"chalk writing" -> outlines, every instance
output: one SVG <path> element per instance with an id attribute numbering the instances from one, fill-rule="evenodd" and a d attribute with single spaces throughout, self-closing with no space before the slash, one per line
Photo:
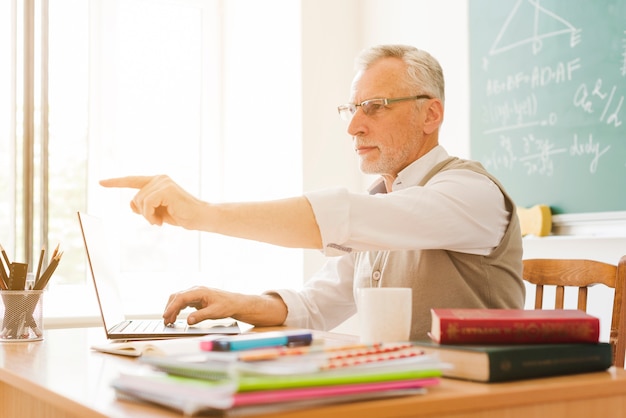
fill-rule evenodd
<path id="1" fill-rule="evenodd" d="M 506 126 L 511 123 L 522 124 L 530 117 L 536 116 L 537 110 L 537 103 L 536 96 L 530 95 L 519 100 L 512 100 L 497 104 L 490 105 L 488 108 L 489 112 L 488 113 L 489 121 L 495 125 Z"/>
<path id="2" fill-rule="evenodd" d="M 626 183 L 626 60 L 626 0 L 604 0 L 603 8 L 585 0 L 501 0 L 494 2 L 487 0 L 470 0 L 470 14 L 471 138 L 470 149 L 472 158 L 476 158 L 498 177 L 518 204 L 525 206 L 540 203 L 558 206 L 557 213 L 591 209 L 606 205 L 602 210 L 626 210 L 626 196 L 618 193 L 608 196 L 605 190 L 616 189 Z M 562 206 L 577 205 L 562 212 Z M 577 185 L 575 190 L 567 185 Z"/>
<path id="3" fill-rule="evenodd" d="M 532 133 L 522 139 L 524 144 L 524 150 L 527 154 L 519 159 L 523 164 L 528 175 L 537 174 L 551 176 L 554 172 L 553 155 L 560 154 L 566 152 L 566 150 L 557 148 L 555 144 L 548 139 L 542 138 L 536 138 Z"/>
<path id="4" fill-rule="evenodd" d="M 605 102 L 599 120 L 615 127 L 619 127 L 622 123 L 619 114 L 621 110 L 624 99 L 623 95 L 616 97 L 617 86 L 613 85 L 609 92 L 603 88 L 603 80 L 600 78 L 596 80 L 594 87 L 590 93 L 586 84 L 581 84 L 575 92 L 573 103 L 575 107 L 581 108 L 585 112 L 590 114 L 594 113 L 593 99 Z"/>
<path id="5" fill-rule="evenodd" d="M 527 4 L 524 0 L 518 0 L 507 17 L 496 38 L 489 51 L 490 56 L 497 55 L 525 45 L 531 45 L 533 54 L 539 53 L 542 49 L 544 40 L 555 37 L 565 36 L 569 36 L 569 43 L 570 47 L 574 47 L 581 42 L 581 30 L 560 16 L 540 5 L 538 0 L 527 0 Z M 522 13 L 518 14 L 523 3 L 530 5 L 534 10 L 532 11 L 533 19 L 527 23 L 532 29 L 531 35 L 527 37 L 519 37 L 517 32 L 512 33 L 511 25 Z M 558 29 L 541 31 L 540 21 L 546 20 L 551 20 L 558 24 Z M 511 36 L 512 41 L 503 42 L 507 35 Z"/>
<path id="6" fill-rule="evenodd" d="M 493 150 L 489 158 L 485 161 L 485 165 L 487 169 L 491 169 L 495 171 L 501 169 L 505 169 L 512 170 L 517 158 L 514 153 L 512 149 L 512 142 L 509 136 L 501 136 L 499 143 L 502 152 L 498 152 L 495 150 Z"/>
<path id="7" fill-rule="evenodd" d="M 610 146 L 601 147 L 600 143 L 594 142 L 593 134 L 589 133 L 587 142 L 583 142 L 579 143 L 578 135 L 574 133 L 573 142 L 569 150 L 570 155 L 575 156 L 581 156 L 590 155 L 593 157 L 588 168 L 590 173 L 595 173 L 597 170 L 600 157 L 606 153 L 611 147 Z"/>
<path id="8" fill-rule="evenodd" d="M 618 101 L 614 108 L 614 111 L 608 115 L 606 119 L 606 123 L 615 127 L 619 127 L 622 123 L 619 117 L 619 113 L 621 109 L 624 100 L 624 96 L 620 96 Z M 605 116 L 609 110 L 609 106 L 612 104 L 617 87 L 613 85 L 610 95 L 603 112 L 600 118 L 600 121 L 605 121 Z"/>
<path id="9" fill-rule="evenodd" d="M 528 72 L 519 71 L 499 79 L 493 79 L 491 78 L 487 80 L 486 90 L 487 96 L 493 96 L 518 90 L 529 86 L 534 89 L 544 87 L 553 84 L 559 84 L 574 80 L 575 72 L 581 68 L 581 61 L 579 57 L 568 61 L 561 61 L 553 65 L 539 66 L 535 66 Z"/>
<path id="10" fill-rule="evenodd" d="M 626 76 L 626 36 L 622 38 L 622 52 L 621 54 L 622 58 L 620 71 L 622 76 Z M 626 31 L 624 31 L 624 35 L 626 35 Z"/>

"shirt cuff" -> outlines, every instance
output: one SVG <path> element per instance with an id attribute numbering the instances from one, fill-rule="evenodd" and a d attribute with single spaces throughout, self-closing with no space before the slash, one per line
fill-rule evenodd
<path id="1" fill-rule="evenodd" d="M 272 295 L 277 295 L 282 298 L 283 302 L 286 304 L 288 312 L 285 321 L 283 325 L 290 327 L 301 328 L 312 328 L 309 312 L 305 308 L 297 292 L 289 289 L 279 289 L 275 290 L 267 291 L 263 294 Z"/>

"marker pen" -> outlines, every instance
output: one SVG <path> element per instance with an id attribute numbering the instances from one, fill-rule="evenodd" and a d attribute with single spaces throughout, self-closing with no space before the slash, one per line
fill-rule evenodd
<path id="1" fill-rule="evenodd" d="M 312 335 L 311 331 L 296 330 L 292 331 L 273 331 L 221 337 L 217 339 L 200 342 L 200 348 L 205 351 L 233 351 L 244 350 L 268 347 L 287 346 L 301 346 L 310 345 L 312 341 Z"/>

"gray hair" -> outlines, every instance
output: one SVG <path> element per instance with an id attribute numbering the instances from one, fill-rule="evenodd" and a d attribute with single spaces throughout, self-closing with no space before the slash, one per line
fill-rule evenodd
<path id="1" fill-rule="evenodd" d="M 414 94 L 427 94 L 444 102 L 445 98 L 445 89 L 443 71 L 438 61 L 427 52 L 416 48 L 412 46 L 402 45 L 379 45 L 364 50 L 358 57 L 356 61 L 356 67 L 357 71 L 363 71 L 367 69 L 375 62 L 383 58 L 401 58 L 407 65 L 407 81 L 410 88 L 414 89 Z"/>

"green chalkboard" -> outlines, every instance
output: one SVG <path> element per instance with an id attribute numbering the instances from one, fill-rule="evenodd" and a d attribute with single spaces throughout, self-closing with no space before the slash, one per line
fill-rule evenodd
<path id="1" fill-rule="evenodd" d="M 618 211 L 626 211 L 626 0 L 469 0 L 470 54 L 470 93 L 471 157 L 479 161 L 501 181 L 519 206 L 529 207 L 538 204 L 548 204 L 555 214 Z"/>

